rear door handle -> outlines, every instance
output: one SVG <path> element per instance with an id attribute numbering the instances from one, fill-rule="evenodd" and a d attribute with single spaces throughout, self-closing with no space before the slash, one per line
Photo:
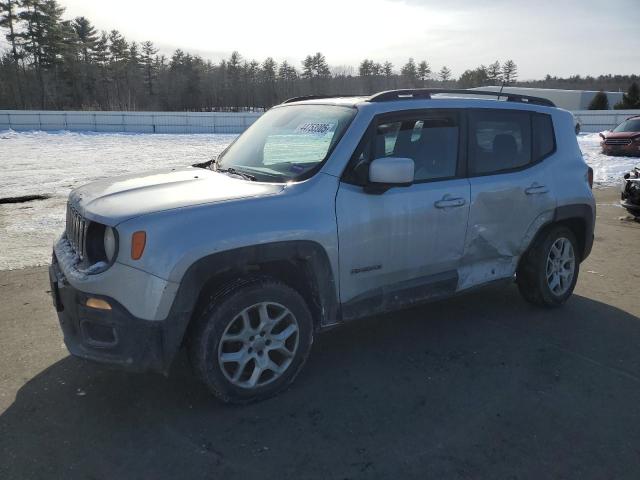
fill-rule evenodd
<path id="1" fill-rule="evenodd" d="M 543 185 L 534 184 L 524 190 L 527 195 L 531 195 L 548 193 L 549 189 L 544 185 Z"/>
<path id="2" fill-rule="evenodd" d="M 448 208 L 460 207 L 465 205 L 466 201 L 462 198 L 448 198 L 446 195 L 444 198 L 434 203 L 434 206 L 441 209 Z"/>

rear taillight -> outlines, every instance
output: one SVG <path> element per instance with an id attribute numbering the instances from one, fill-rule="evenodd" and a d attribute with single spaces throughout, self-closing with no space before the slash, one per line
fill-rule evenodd
<path id="1" fill-rule="evenodd" d="M 587 178 L 588 183 L 591 189 L 593 188 L 593 169 L 590 167 L 588 167 Z"/>

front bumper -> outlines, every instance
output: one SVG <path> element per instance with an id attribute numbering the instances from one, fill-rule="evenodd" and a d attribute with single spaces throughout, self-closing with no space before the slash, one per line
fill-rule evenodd
<path id="1" fill-rule="evenodd" d="M 51 291 L 66 345 L 71 354 L 82 358 L 105 363 L 114 364 L 129 370 L 166 372 L 170 362 L 164 348 L 167 321 L 153 321 L 136 318 L 114 299 L 104 296 L 85 293 L 73 287 L 67 280 L 61 270 L 54 254 L 49 271 Z M 86 303 L 89 298 L 98 298 L 109 302 L 112 310 L 103 310 L 87 307 Z"/>
<path id="2" fill-rule="evenodd" d="M 640 144 L 633 142 L 628 145 L 609 145 L 602 143 L 601 144 L 603 154 L 610 156 L 630 156 L 635 157 L 640 156 Z"/>

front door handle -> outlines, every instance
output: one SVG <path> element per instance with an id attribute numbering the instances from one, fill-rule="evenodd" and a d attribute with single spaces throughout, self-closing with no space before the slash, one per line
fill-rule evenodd
<path id="1" fill-rule="evenodd" d="M 545 185 L 541 185 L 533 183 L 530 187 L 529 187 L 525 189 L 525 193 L 528 195 L 542 194 L 550 192 L 549 191 L 549 190 Z"/>
<path id="2" fill-rule="evenodd" d="M 449 198 L 447 195 L 440 200 L 435 202 L 434 205 L 437 208 L 443 209 L 446 208 L 451 208 L 464 206 L 466 202 L 464 198 Z"/>

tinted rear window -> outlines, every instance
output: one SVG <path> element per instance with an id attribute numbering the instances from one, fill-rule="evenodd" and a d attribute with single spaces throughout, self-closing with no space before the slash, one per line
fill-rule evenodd
<path id="1" fill-rule="evenodd" d="M 555 139 L 552 120 L 550 115 L 534 113 L 532 119 L 533 154 L 533 158 L 534 162 L 538 161 L 552 153 L 555 149 Z"/>
<path id="2" fill-rule="evenodd" d="M 471 110 L 469 116 L 469 152 L 471 171 L 475 174 L 487 174 L 510 170 L 525 166 L 531 162 L 531 117 L 529 112 L 502 110 Z"/>

